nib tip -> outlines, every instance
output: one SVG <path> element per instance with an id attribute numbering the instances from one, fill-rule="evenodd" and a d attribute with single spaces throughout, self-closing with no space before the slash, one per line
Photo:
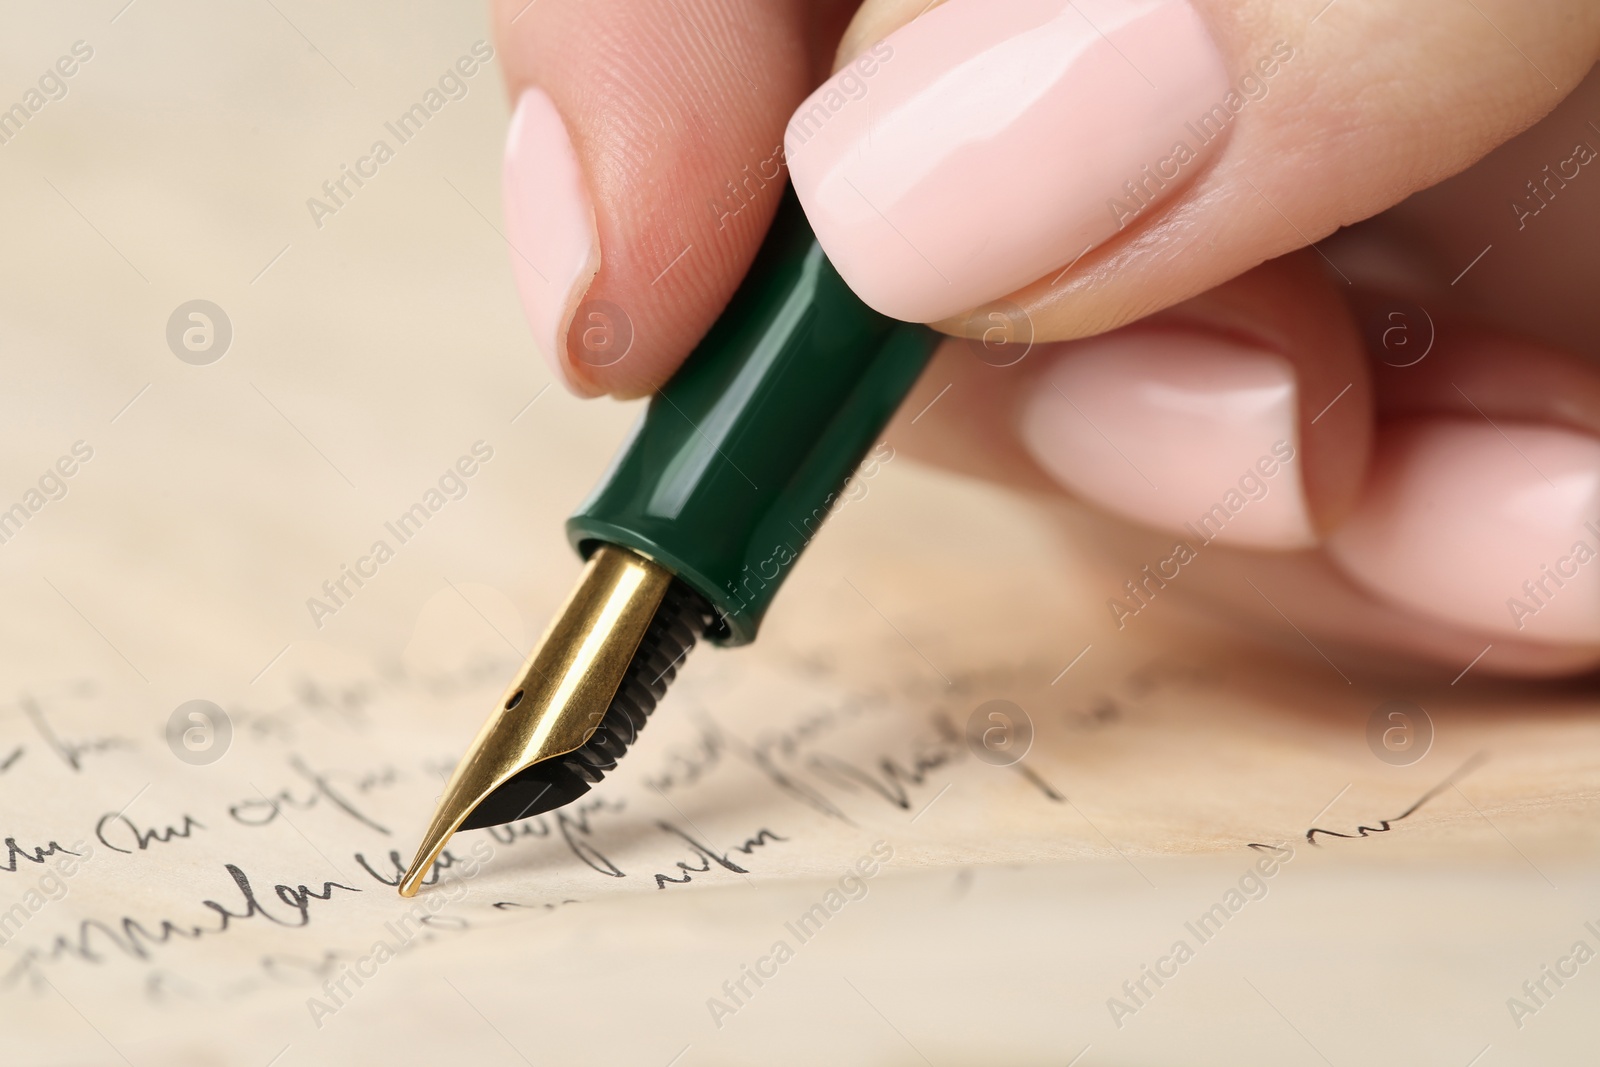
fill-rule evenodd
<path id="1" fill-rule="evenodd" d="M 415 897 L 421 886 L 425 875 L 445 843 L 442 839 L 430 850 L 426 844 L 419 850 L 411 865 L 397 885 L 399 895 L 405 898 Z"/>

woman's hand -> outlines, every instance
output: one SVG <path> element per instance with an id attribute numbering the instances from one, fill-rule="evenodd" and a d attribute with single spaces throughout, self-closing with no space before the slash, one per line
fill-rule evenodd
<path id="1" fill-rule="evenodd" d="M 1591 295 L 1600 260 L 1600 77 L 1586 77 L 1600 50 L 1600 9 L 1589 0 L 1522 5 L 1500 0 L 1165 0 L 866 0 L 513 0 L 496 3 L 498 34 L 516 108 L 508 147 L 505 197 L 514 266 L 538 346 L 576 393 L 640 396 L 663 384 L 724 307 L 761 241 L 789 168 L 825 249 L 858 294 L 890 315 L 935 322 L 952 335 L 890 435 L 895 444 L 965 472 L 1075 497 L 1078 538 L 1103 549 L 1107 625 L 1127 629 L 1177 587 L 1327 641 L 1435 660 L 1488 673 L 1563 674 L 1600 663 L 1600 366 L 1585 358 L 1600 341 L 1600 312 Z"/>

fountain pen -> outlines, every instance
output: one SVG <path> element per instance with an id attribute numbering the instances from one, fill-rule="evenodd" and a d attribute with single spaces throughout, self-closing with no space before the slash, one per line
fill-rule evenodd
<path id="1" fill-rule="evenodd" d="M 635 740 L 690 650 L 702 639 L 725 646 L 749 644 L 791 567 L 839 500 L 847 481 L 926 366 L 940 336 L 927 326 L 889 319 L 867 306 L 848 288 L 823 253 L 790 187 L 751 268 L 727 307 L 677 373 L 650 401 L 606 475 L 567 522 L 568 539 L 585 563 L 576 587 L 533 650 L 456 768 L 398 890 L 413 897 L 455 832 L 531 818 L 570 803 L 613 770 Z"/>

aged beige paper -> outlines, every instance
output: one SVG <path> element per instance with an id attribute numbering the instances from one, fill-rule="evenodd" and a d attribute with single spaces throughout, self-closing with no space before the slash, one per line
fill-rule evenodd
<path id="1" fill-rule="evenodd" d="M 507 112 L 493 58 L 334 213 L 312 203 L 460 58 L 489 47 L 483 12 L 472 5 L 395 17 L 383 4 L 170 6 L 119 1 L 102 10 L 58 5 L 5 13 L 4 69 L 40 71 L 81 40 L 94 56 L 0 154 L 6 253 L 0 257 L 0 512 L 21 503 L 0 555 L 0 1063 L 278 1066 L 361 1063 L 900 1064 L 1538 1064 L 1586 1062 L 1600 999 L 1596 818 L 1600 784 L 1600 700 L 1576 686 L 1501 687 L 1478 676 L 1347 680 L 1285 626 L 1273 649 L 1245 644 L 1165 598 L 1124 632 L 1113 629 L 1056 517 L 1006 492 L 920 469 L 897 450 L 808 550 L 754 648 L 698 651 L 619 772 L 574 809 L 456 840 L 438 882 L 410 903 L 391 888 L 454 761 L 578 571 L 560 525 L 626 434 L 635 406 L 577 402 L 552 385 L 521 318 L 498 223 L 499 157 Z M 1393 700 L 1424 711 L 1431 739 L 1414 762 L 1385 762 L 1368 725 Z M 226 348 L 184 348 L 185 308 L 203 299 L 227 320 Z M 425 526 L 390 529 L 422 501 Z"/>
<path id="2" fill-rule="evenodd" d="M 1333 1062 L 1415 1062 L 1428 1055 L 1558 1049 L 1579 1038 L 1591 996 L 1572 946 L 1594 943 L 1593 727 L 1581 699 L 1434 707 L 1435 749 L 1409 768 L 1376 760 L 1364 737 L 1371 690 L 1298 703 L 1318 688 L 1313 663 L 1266 666 L 1258 655 L 1189 643 L 1184 654 L 1086 655 L 1062 678 L 1049 615 L 1013 636 L 1011 654 L 952 658 L 949 643 L 912 622 L 897 634 L 874 614 L 797 644 L 733 653 L 702 650 L 619 773 L 571 810 L 455 839 L 435 885 L 409 903 L 391 888 L 457 750 L 511 665 L 509 650 L 485 645 L 452 669 L 353 673 L 339 664 L 285 666 L 278 683 L 226 702 L 234 736 L 221 760 L 192 767 L 173 755 L 162 711 L 92 678 L 23 688 L 0 723 L 6 844 L 1 998 L 24 1062 L 313 1063 L 444 1055 L 613 1062 L 761 1062 L 1064 1061 L 1087 1047 L 1103 1062 L 1295 1062 L 1309 1041 Z M 973 712 L 1001 699 L 1024 711 L 1035 735 L 1022 761 L 997 767 L 967 737 Z M 424 626 L 483 625 L 465 597 Z M 1542 967 L 1574 969 L 1558 998 Z M 1520 987 L 1544 981 L 1543 1005 Z"/>

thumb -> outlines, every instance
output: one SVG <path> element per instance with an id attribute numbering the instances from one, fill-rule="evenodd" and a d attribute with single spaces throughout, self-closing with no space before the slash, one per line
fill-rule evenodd
<path id="1" fill-rule="evenodd" d="M 645 395 L 665 380 L 718 316 L 744 274 L 778 205 L 784 181 L 781 131 L 786 117 L 821 75 L 848 11 L 841 0 L 565 0 L 558 3 L 495 0 L 496 32 L 514 108 L 503 174 L 509 256 L 535 341 L 559 379 L 577 394 Z"/>
<path id="2" fill-rule="evenodd" d="M 1186 298 L 1372 214 L 1464 168 L 1553 108 L 1594 62 L 1600 42 L 1600 7 L 1591 0 L 1406 0 L 1262 0 L 947 0 L 866 0 L 845 38 L 839 70 L 791 118 L 786 146 L 795 186 L 830 258 L 857 293 L 884 313 L 963 331 L 962 313 L 1005 296 L 1029 312 L 1038 340 L 1066 339 L 1101 332 Z M 1574 130 L 1573 137 L 1600 144 L 1592 130 Z"/>

